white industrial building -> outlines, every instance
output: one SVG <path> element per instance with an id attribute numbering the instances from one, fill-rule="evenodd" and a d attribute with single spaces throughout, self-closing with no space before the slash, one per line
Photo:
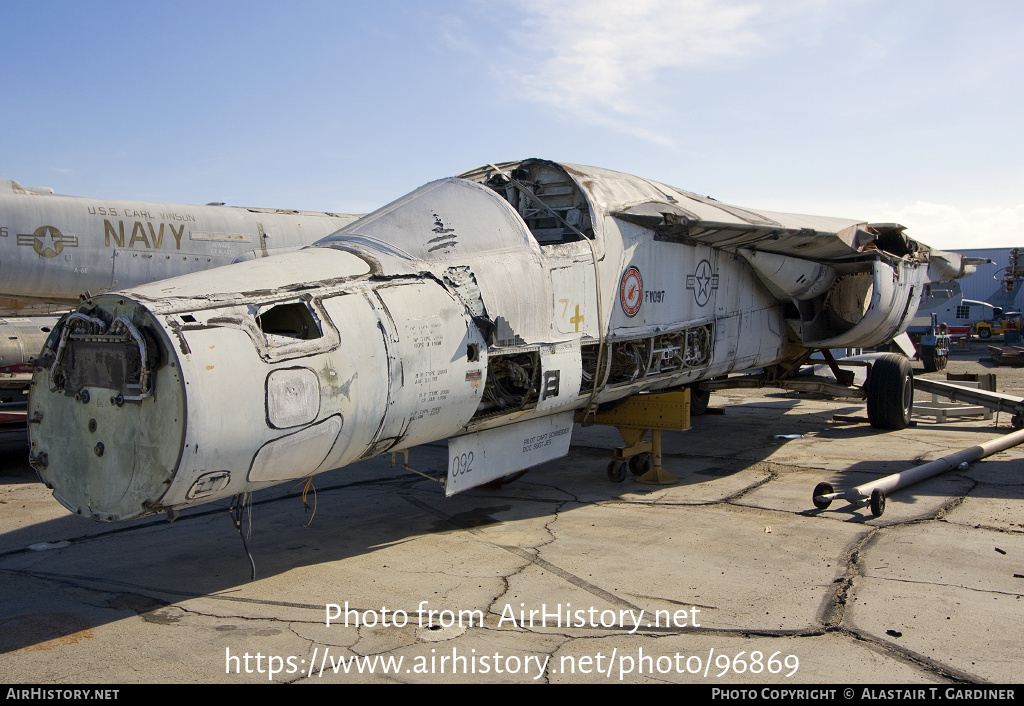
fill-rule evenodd
<path id="1" fill-rule="evenodd" d="M 1004 287 L 1003 277 L 1009 264 L 1012 248 L 986 248 L 984 249 L 959 249 L 954 251 L 966 256 L 991 259 L 994 263 L 979 265 L 974 275 L 960 279 L 959 283 L 965 299 L 980 301 L 986 301 Z M 1002 303 L 996 303 L 997 306 L 1004 306 L 1004 310 L 1011 310 L 1020 311 L 1024 310 L 1024 286 L 1018 290 L 1011 306 L 1007 307 Z M 1017 268 L 1024 268 L 1024 246 L 1017 248 L 1021 253 L 1021 261 Z"/>

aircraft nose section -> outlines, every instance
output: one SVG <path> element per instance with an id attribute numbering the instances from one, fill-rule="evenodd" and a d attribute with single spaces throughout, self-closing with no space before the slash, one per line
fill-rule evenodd
<path id="1" fill-rule="evenodd" d="M 184 391 L 176 355 L 149 312 L 128 299 L 107 297 L 96 300 L 96 306 L 70 314 L 51 333 L 35 370 L 29 404 L 30 462 L 57 499 L 71 511 L 98 521 L 120 521 L 155 512 L 172 479 L 181 454 L 184 424 Z"/>

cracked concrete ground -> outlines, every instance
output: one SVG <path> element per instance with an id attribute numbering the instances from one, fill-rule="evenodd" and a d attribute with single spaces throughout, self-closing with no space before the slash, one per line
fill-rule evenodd
<path id="1" fill-rule="evenodd" d="M 901 432 L 881 433 L 863 424 L 835 423 L 832 415 L 864 415 L 857 403 L 774 393 L 728 391 L 711 399 L 724 413 L 695 418 L 692 431 L 664 434 L 665 467 L 680 479 L 672 487 L 608 482 L 605 472 L 610 450 L 622 442 L 610 427 L 575 428 L 571 454 L 497 490 L 478 489 L 447 499 L 438 485 L 377 459 L 319 476 L 307 512 L 297 490 L 284 485 L 259 493 L 245 521 L 257 579 L 224 507 L 216 503 L 185 511 L 175 523 L 151 518 L 119 525 L 98 525 L 70 515 L 38 484 L 20 455 L 7 456 L 0 480 L 0 671 L 10 683 L 317 682 L 439 682 L 916 683 L 1020 681 L 1019 625 L 1024 624 L 1024 446 L 892 494 L 882 518 L 837 502 L 824 513 L 812 507 L 812 488 L 824 480 L 843 490 L 1008 432 L 1009 419 L 939 423 L 924 420 Z M 1001 391 L 1024 396 L 1024 371 L 979 366 L 982 346 L 951 361 L 951 371 L 997 372 Z M 441 443 L 413 449 L 410 465 L 430 472 L 446 467 L 446 447 Z M 346 605 L 355 612 L 325 625 L 326 604 Z"/>

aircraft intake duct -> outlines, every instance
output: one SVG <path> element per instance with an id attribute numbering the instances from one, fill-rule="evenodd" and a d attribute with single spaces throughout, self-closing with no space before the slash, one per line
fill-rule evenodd
<path id="1" fill-rule="evenodd" d="M 754 269 L 770 289 L 796 300 L 808 300 L 823 294 L 831 287 L 837 276 L 836 270 L 829 265 L 773 253 L 741 249 L 738 251 Z"/>

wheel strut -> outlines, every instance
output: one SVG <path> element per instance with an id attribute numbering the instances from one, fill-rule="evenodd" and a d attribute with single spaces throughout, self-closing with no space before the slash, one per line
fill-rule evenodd
<path id="1" fill-rule="evenodd" d="M 662 430 L 682 431 L 690 428 L 690 408 L 691 390 L 684 389 L 666 393 L 635 395 L 611 410 L 596 414 L 595 423 L 615 427 L 621 435 L 626 445 L 614 449 L 612 460 L 607 469 L 608 478 L 613 482 L 621 482 L 625 477 L 627 468 L 636 478 L 637 482 L 648 484 L 665 485 L 677 483 L 678 479 L 662 467 Z M 652 431 L 652 441 L 645 441 L 648 431 Z"/>
<path id="2" fill-rule="evenodd" d="M 608 478 L 614 482 L 621 482 L 625 477 L 626 467 L 637 476 L 635 480 L 641 484 L 667 485 L 677 483 L 678 479 L 662 467 L 662 456 L 661 429 L 653 429 L 651 442 L 642 441 L 649 430 L 632 427 L 617 427 L 627 446 L 614 449 L 614 457 L 608 468 Z"/>
<path id="3" fill-rule="evenodd" d="M 635 479 L 640 483 L 658 485 L 666 485 L 678 483 L 678 478 L 665 470 L 662 466 L 662 455 L 661 432 L 660 428 L 652 430 L 652 452 L 651 459 L 653 466 L 647 471 Z"/>

